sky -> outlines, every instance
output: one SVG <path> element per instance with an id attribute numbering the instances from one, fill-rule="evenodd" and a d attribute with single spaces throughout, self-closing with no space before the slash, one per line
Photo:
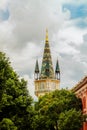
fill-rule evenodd
<path id="1" fill-rule="evenodd" d="M 11 63 L 11 64 L 14 69 L 18 74 L 20 77 L 24 77 L 28 82 L 28 86 L 29 92 L 31 96 L 35 97 L 34 92 L 34 72 L 36 60 L 37 58 L 39 62 L 39 68 L 41 69 L 42 58 L 43 54 L 45 40 L 46 28 L 48 28 L 49 36 L 49 41 L 54 69 L 55 69 L 55 64 L 58 57 L 60 67 L 61 75 L 60 89 L 61 88 L 67 88 L 71 89 L 73 87 L 83 78 L 87 75 L 87 1 L 85 0 L 36 0 L 4 0 L 0 0 L 0 51 L 5 52 L 8 58 L 9 56 Z"/>

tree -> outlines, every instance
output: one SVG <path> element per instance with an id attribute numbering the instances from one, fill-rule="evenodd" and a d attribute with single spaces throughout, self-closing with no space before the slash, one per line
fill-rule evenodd
<path id="1" fill-rule="evenodd" d="M 3 130 L 17 130 L 17 128 L 11 120 L 7 118 L 3 118 L 2 122 L 0 124 L 0 129 Z"/>
<path id="2" fill-rule="evenodd" d="M 1 125 L 4 121 L 6 123 L 7 121 L 11 123 L 11 122 L 14 123 L 14 126 L 17 127 L 18 130 L 23 130 L 21 129 L 27 130 L 31 129 L 32 130 L 32 125 L 33 115 L 34 111 L 33 113 L 32 99 L 27 90 L 27 83 L 24 79 L 20 79 L 18 75 L 16 73 L 11 66 L 10 61 L 9 63 L 9 58 L 7 58 L 5 54 L 1 52 L 0 53 L 0 119 Z"/>
<path id="3" fill-rule="evenodd" d="M 80 129 L 82 126 L 82 116 L 81 111 L 76 111 L 76 109 L 71 109 L 68 111 L 63 112 L 60 114 L 59 121 L 59 130 L 80 130 Z"/>
<path id="4" fill-rule="evenodd" d="M 39 100 L 36 104 L 36 109 L 38 112 L 38 117 L 39 119 L 37 121 L 37 128 L 35 129 L 39 130 L 40 128 L 39 129 L 40 125 L 42 128 L 40 129 L 45 130 L 43 129 L 48 130 L 60 130 L 61 127 L 62 129 L 62 125 L 63 125 L 64 128 L 64 125 L 61 121 L 61 116 L 63 112 L 63 114 L 67 113 L 68 116 L 64 117 L 66 116 L 62 116 L 62 122 L 64 118 L 64 120 L 67 120 L 67 126 L 69 122 L 69 119 L 67 119 L 70 114 L 70 112 L 69 111 L 73 109 L 72 113 L 71 114 L 72 114 L 74 111 L 75 115 L 75 116 L 79 116 L 75 119 L 79 119 L 79 123 L 77 120 L 76 122 L 79 127 L 81 126 L 82 122 L 82 116 L 81 112 L 82 104 L 80 99 L 75 96 L 75 94 L 70 91 L 62 89 L 63 90 L 57 90 L 48 94 L 44 95 L 44 96 L 39 98 Z M 71 119 L 74 125 L 75 121 L 74 119 L 73 121 L 73 116 L 71 115 L 71 116 Z M 70 130 L 71 130 L 73 129 L 68 129 Z M 67 130 L 67 129 L 63 129 L 66 130 Z M 79 129 L 74 129 L 77 130 Z M 79 113 L 81 114 L 78 114 Z"/>

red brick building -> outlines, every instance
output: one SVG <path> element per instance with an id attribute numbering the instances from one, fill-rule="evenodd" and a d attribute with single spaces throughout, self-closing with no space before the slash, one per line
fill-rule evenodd
<path id="1" fill-rule="evenodd" d="M 85 115 L 87 115 L 87 76 L 85 76 L 84 79 L 83 79 L 75 86 L 73 90 L 77 96 L 77 97 L 81 98 L 82 102 L 82 104 L 83 108 L 82 108 L 84 116 Z M 83 128 L 80 130 L 87 130 L 87 118 L 86 118 L 83 124 Z"/>

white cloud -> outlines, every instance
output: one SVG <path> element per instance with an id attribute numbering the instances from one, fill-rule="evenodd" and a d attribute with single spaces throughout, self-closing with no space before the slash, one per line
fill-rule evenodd
<path id="1" fill-rule="evenodd" d="M 56 33 L 62 25 L 64 21 L 65 18 L 66 20 L 69 16 L 69 14 L 68 12 L 62 13 L 62 9 L 60 5 L 61 4 L 55 5 L 55 2 L 51 1 L 51 2 L 44 1 L 42 2 L 39 0 L 36 2 L 33 0 L 32 1 L 24 0 L 26 1 L 20 0 L 11 1 L 7 0 L 9 1 L 4 1 L 4 4 L 0 7 L 3 7 L 3 5 L 8 5 L 7 7 L 5 6 L 6 9 L 8 6 L 9 13 L 10 15 L 8 21 L 4 22 L 3 20 L 0 24 L 0 27 L 2 27 L 0 31 L 0 32 L 3 36 L 1 39 L 3 40 L 0 42 L 2 47 L 9 48 L 15 51 L 15 52 L 24 49 L 24 47 L 26 47 L 28 42 L 39 43 L 44 39 L 45 31 L 47 27 L 50 31 L 51 37 L 55 31 Z M 5 35 L 5 40 L 4 38 Z M 53 5 L 54 3 L 54 7 Z"/>
<path id="2" fill-rule="evenodd" d="M 5 9 L 7 7 L 9 0 L 0 0 L 0 9 Z"/>
<path id="3" fill-rule="evenodd" d="M 63 3 L 73 2 L 77 4 L 77 2 L 70 0 L 65 1 L 65 0 L 59 0 L 54 1 L 50 0 L 39 1 L 31 0 L 12 0 L 2 0 L 2 2 L 4 2 L 0 7 L 4 9 L 8 7 L 9 12 L 10 16 L 8 20 L 0 22 L 0 46 L 1 50 L 4 50 L 10 58 L 12 63 L 12 65 L 14 68 L 20 75 L 25 77 L 29 82 L 29 89 L 31 94 L 33 95 L 34 93 L 33 79 L 32 76 L 34 71 L 35 63 L 36 59 L 38 58 L 41 67 L 42 58 L 44 45 L 45 35 L 45 31 L 47 27 L 49 31 L 49 40 L 50 42 L 53 61 L 54 66 L 55 64 L 58 56 L 61 70 L 61 87 L 71 87 L 83 76 L 85 71 L 87 70 L 86 55 L 87 53 L 83 53 L 85 52 L 86 36 L 87 29 L 82 29 L 77 27 L 76 24 L 77 22 L 83 19 L 74 20 L 70 20 L 70 14 L 71 16 L 69 9 L 62 13 L 62 7 Z M 79 2 L 81 3 L 83 1 L 82 0 Z"/>
<path id="4" fill-rule="evenodd" d="M 10 48 L 10 46 L 13 46 L 11 45 L 15 39 L 12 33 L 13 28 L 15 27 L 7 21 L 4 21 L 0 23 L 0 47 L 1 49 Z"/>

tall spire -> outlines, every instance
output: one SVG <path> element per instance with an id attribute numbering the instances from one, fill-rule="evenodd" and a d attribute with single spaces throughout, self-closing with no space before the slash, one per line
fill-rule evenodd
<path id="1" fill-rule="evenodd" d="M 54 73 L 52 61 L 50 49 L 48 35 L 48 31 L 46 28 L 46 35 L 45 44 L 43 58 L 42 62 L 41 73 L 40 78 L 44 79 L 49 78 L 54 79 L 55 78 Z"/>

